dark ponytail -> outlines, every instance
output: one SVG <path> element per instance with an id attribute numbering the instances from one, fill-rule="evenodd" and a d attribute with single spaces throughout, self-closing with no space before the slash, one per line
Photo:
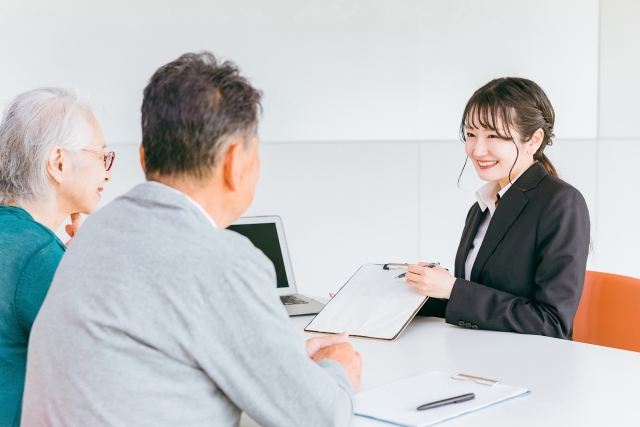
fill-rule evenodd
<path id="1" fill-rule="evenodd" d="M 555 168 L 547 156 L 543 153 L 538 154 L 539 150 L 538 151 L 534 156 L 534 160 L 535 160 L 542 164 L 548 172 L 550 174 L 554 176 L 558 177 L 558 174 Z"/>
<path id="2" fill-rule="evenodd" d="M 528 79 L 507 77 L 494 79 L 476 91 L 468 101 L 463 114 L 460 129 L 461 140 L 466 141 L 465 127 L 469 124 L 475 127 L 481 126 L 495 131 L 500 138 L 513 141 L 519 153 L 519 150 L 512 132 L 516 133 L 521 143 L 528 142 L 538 129 L 542 129 L 544 134 L 542 143 L 533 158 L 543 165 L 551 175 L 558 176 L 556 169 L 544 152 L 545 148 L 552 145 L 553 131 L 555 120 L 555 113 L 551 104 L 543 90 L 534 82 Z M 503 122 L 504 129 L 498 129 L 497 122 Z"/>

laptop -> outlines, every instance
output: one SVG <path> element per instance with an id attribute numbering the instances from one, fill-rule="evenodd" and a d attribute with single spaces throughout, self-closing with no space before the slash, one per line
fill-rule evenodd
<path id="1" fill-rule="evenodd" d="M 297 293 L 297 290 L 285 237 L 282 221 L 279 216 L 258 216 L 254 217 L 245 217 L 241 218 L 228 227 L 228 229 L 243 235 L 247 238 L 271 260 L 275 268 L 277 279 L 277 291 L 280 298 L 290 316 L 306 315 L 319 313 L 324 306 L 322 303 Z"/>

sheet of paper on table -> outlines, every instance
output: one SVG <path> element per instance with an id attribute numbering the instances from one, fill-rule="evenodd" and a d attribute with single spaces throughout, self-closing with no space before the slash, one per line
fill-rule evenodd
<path id="1" fill-rule="evenodd" d="M 476 382 L 453 379 L 451 375 L 436 371 L 433 371 L 365 391 L 356 394 L 355 414 L 359 416 L 407 427 L 426 427 L 453 418 L 529 393 L 526 388 L 509 386 L 501 383 L 491 386 L 476 383 Z M 468 393 L 475 393 L 475 399 L 464 402 L 421 411 L 415 409 L 424 404 L 462 395 Z"/>
<path id="2" fill-rule="evenodd" d="M 389 340 L 395 340 L 428 298 L 421 295 L 411 286 L 407 284 L 404 278 L 394 279 L 403 271 L 393 270 L 384 270 L 382 264 L 364 264 L 339 291 L 334 297 L 310 323 L 304 330 L 309 332 L 338 333 L 346 331 L 352 336 Z"/>

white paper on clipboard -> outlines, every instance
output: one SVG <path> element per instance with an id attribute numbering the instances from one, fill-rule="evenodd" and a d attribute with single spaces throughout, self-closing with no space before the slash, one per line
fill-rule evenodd
<path id="1" fill-rule="evenodd" d="M 339 333 L 346 331 L 352 336 L 388 340 L 395 340 L 408 323 L 412 319 L 428 298 L 420 294 L 411 286 L 406 283 L 404 278 L 394 279 L 403 272 L 396 270 L 384 270 L 382 264 L 364 264 L 339 291 L 334 297 L 310 323 L 304 330 L 309 332 L 332 333 Z"/>

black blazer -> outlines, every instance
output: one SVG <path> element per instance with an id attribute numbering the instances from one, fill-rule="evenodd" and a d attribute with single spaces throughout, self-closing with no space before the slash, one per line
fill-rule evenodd
<path id="1" fill-rule="evenodd" d="M 573 322 L 582 293 L 590 242 L 590 223 L 588 210 L 584 198 L 578 190 L 556 177 L 549 174 L 541 164 L 535 163 L 514 183 L 501 199 L 492 219 L 473 266 L 469 281 L 465 280 L 465 262 L 480 224 L 489 211 L 482 212 L 477 203 L 472 206 L 468 214 L 455 262 L 456 281 L 449 300 L 429 299 L 420 312 L 421 315 L 444 317 L 448 323 L 471 328 L 534 334 L 571 339 Z"/>

